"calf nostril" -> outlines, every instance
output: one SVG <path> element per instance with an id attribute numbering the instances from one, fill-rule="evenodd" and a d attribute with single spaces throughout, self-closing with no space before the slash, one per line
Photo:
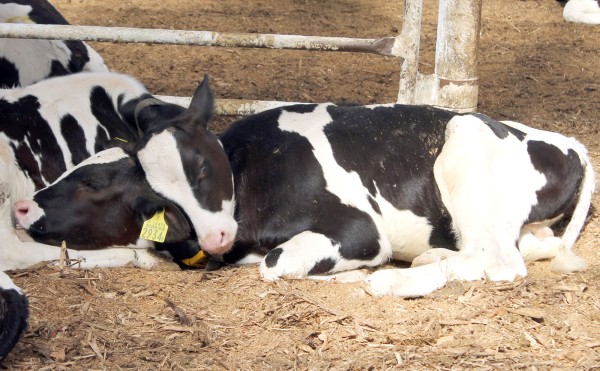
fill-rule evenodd
<path id="1" fill-rule="evenodd" d="M 220 245 L 222 247 L 224 247 L 229 245 L 232 243 L 232 239 L 230 235 L 229 236 L 225 231 L 221 232 Z"/>
<path id="2" fill-rule="evenodd" d="M 19 215 L 27 215 L 30 209 L 29 208 L 27 205 L 21 205 L 16 207 L 16 213 Z"/>

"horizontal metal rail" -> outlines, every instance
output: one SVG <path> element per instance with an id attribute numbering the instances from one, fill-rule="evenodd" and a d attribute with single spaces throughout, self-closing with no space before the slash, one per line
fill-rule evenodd
<path id="1" fill-rule="evenodd" d="M 238 116 L 246 116 L 266 110 L 286 106 L 297 104 L 310 104 L 312 103 L 300 102 L 276 101 L 250 100 L 243 99 L 216 99 L 215 104 L 215 114 L 219 115 Z M 177 104 L 183 107 L 188 107 L 191 101 L 191 97 L 169 96 L 155 95 L 155 97 L 169 103 Z"/>
<path id="2" fill-rule="evenodd" d="M 407 104 L 426 104 L 435 105 L 463 112 L 473 111 L 477 108 L 478 80 L 476 76 L 477 52 L 482 0 L 440 0 L 436 52 L 435 73 L 430 75 L 419 74 L 418 66 L 421 30 L 422 0 L 404 0 L 404 15 L 402 33 L 396 37 L 385 37 L 376 39 L 245 33 L 225 33 L 209 31 L 147 29 L 116 27 L 27 24 L 0 24 L 0 38 L 16 38 L 93 41 L 123 43 L 143 43 L 210 46 L 307 50 L 356 52 L 398 57 L 400 64 L 400 81 L 397 102 Z M 294 102 L 226 99 L 216 101 L 216 112 L 220 114 L 242 116 L 285 105 L 294 104 Z M 162 99 L 186 106 L 190 103 L 189 98 L 166 96 Z"/>
<path id="3" fill-rule="evenodd" d="M 153 29 L 114 27 L 59 25 L 25 24 L 9 23 L 11 24 L 0 24 L 0 37 L 7 38 L 74 40 L 125 43 L 146 43 L 209 46 L 305 50 L 337 51 L 371 53 L 387 56 L 399 56 L 398 52 L 394 47 L 395 37 L 387 37 L 376 39 L 290 35 L 238 33 L 226 33 L 206 31 Z"/>

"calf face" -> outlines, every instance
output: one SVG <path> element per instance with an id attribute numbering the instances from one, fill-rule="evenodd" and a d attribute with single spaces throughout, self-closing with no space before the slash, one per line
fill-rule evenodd
<path id="1" fill-rule="evenodd" d="M 190 219 L 202 248 L 210 253 L 222 253 L 230 249 L 233 243 L 237 229 L 237 224 L 233 217 L 234 206 L 233 183 L 231 170 L 228 159 L 217 137 L 208 131 L 207 126 L 213 107 L 213 98 L 206 76 L 194 94 L 190 106 L 185 112 L 170 120 L 152 120 L 153 115 L 146 111 L 153 110 L 152 106 L 139 109 L 136 115 L 139 126 L 144 133 L 143 140 L 137 152 L 137 157 L 146 174 L 146 178 L 154 191 L 179 205 Z"/>
<path id="2" fill-rule="evenodd" d="M 207 123 L 210 118 L 213 100 L 206 78 L 195 93 L 188 110 L 151 98 L 131 101 L 131 107 L 124 107 L 124 117 L 126 121 L 134 121 L 142 135 L 139 141 L 119 144 L 138 157 L 130 157 L 122 153 L 115 158 L 104 159 L 106 155 L 83 162 L 94 166 L 77 167 L 75 173 L 69 172 L 62 176 L 51 186 L 35 195 L 34 199 L 40 208 L 27 201 L 17 202 L 14 209 L 16 220 L 36 241 L 49 244 L 60 244 L 61 240 L 66 240 L 71 248 L 97 248 L 120 244 L 133 243 L 139 234 L 140 218 L 113 219 L 112 214 L 122 217 L 128 213 L 116 211 L 120 206 L 111 201 L 119 199 L 114 194 L 147 192 L 147 187 L 158 198 L 171 205 L 175 210 L 177 205 L 186 213 L 193 226 L 193 231 L 182 229 L 182 236 L 196 235 L 203 249 L 210 253 L 220 253 L 230 248 L 238 227 L 233 217 L 233 188 L 231 171 L 228 160 L 218 139 L 207 130 Z M 158 209 L 151 199 L 138 199 L 139 207 L 146 206 L 150 217 Z M 60 210 L 66 217 L 58 215 L 50 217 L 49 210 Z M 115 228 L 103 227 L 97 218 L 105 218 L 106 225 Z M 135 200 L 130 200 L 122 205 L 132 205 Z M 97 208 L 95 213 L 87 212 L 93 207 Z M 136 177 L 129 174 L 135 170 Z M 178 237 L 169 241 L 180 241 Z"/>
<path id="3" fill-rule="evenodd" d="M 61 176 L 58 180 L 49 186 L 35 193 L 33 200 L 22 200 L 15 203 L 14 214 L 18 223 L 36 241 L 59 246 L 64 240 L 69 248 L 78 249 L 88 249 L 119 245 L 135 244 L 139 237 L 143 223 L 158 211 L 165 210 L 165 220 L 169 226 L 165 242 L 170 243 L 186 240 L 192 233 L 187 219 L 176 205 L 155 193 L 146 181 L 144 172 L 135 159 L 119 148 L 112 148 L 92 156 Z"/>

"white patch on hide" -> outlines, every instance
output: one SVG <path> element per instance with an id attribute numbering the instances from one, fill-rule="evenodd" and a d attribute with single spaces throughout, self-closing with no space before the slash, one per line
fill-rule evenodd
<path id="1" fill-rule="evenodd" d="M 0 289 L 7 290 L 14 290 L 21 294 L 22 294 L 22 290 L 14 284 L 14 283 L 9 276 L 5 273 L 1 271 L 0 272 Z"/>
<path id="2" fill-rule="evenodd" d="M 565 5 L 563 12 L 563 17 L 566 21 L 570 22 L 587 24 L 594 25 L 600 25 L 600 6 L 596 0 L 569 0 Z"/>
<path id="3" fill-rule="evenodd" d="M 381 210 L 382 217 L 376 217 L 380 222 L 391 245 L 393 259 L 404 261 L 411 261 L 425 251 L 430 249 L 429 240 L 433 229 L 426 218 L 418 216 L 409 210 L 399 210 L 383 197 L 376 185 L 377 193 L 375 199 Z"/>

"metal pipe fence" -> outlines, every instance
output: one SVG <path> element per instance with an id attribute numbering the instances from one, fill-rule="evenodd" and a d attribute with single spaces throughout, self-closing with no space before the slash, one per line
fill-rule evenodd
<path id="1" fill-rule="evenodd" d="M 399 35 L 374 39 L 316 36 L 267 34 L 229 33 L 209 31 L 199 31 L 88 26 L 30 24 L 0 24 L 0 37 L 90 41 L 124 43 L 146 43 L 230 47 L 311 50 L 345 52 L 369 53 L 398 58 L 400 62 L 398 103 L 413 104 L 430 104 L 464 112 L 475 110 L 477 105 L 478 81 L 476 76 L 477 52 L 482 0 L 439 0 L 438 25 L 436 48 L 435 73 L 423 76 L 418 70 L 422 11 L 422 0 L 404 0 L 404 10 L 402 31 Z M 216 111 L 220 114 L 242 116 L 285 105 L 293 102 L 250 100 L 221 100 L 216 101 Z M 189 98 L 162 96 L 165 100 L 184 105 L 189 104 Z"/>

